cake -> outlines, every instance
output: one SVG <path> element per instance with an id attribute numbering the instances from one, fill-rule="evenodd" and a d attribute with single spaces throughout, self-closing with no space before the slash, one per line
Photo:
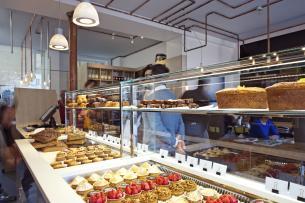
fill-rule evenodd
<path id="1" fill-rule="evenodd" d="M 305 78 L 303 78 L 296 82 L 285 82 L 277 83 L 271 86 L 266 88 L 268 101 L 268 105 L 270 110 L 305 110 Z"/>
<path id="2" fill-rule="evenodd" d="M 216 92 L 216 97 L 218 105 L 218 108 L 243 108 L 260 109 L 264 109 L 268 108 L 266 91 L 264 88 L 254 87 L 240 87 L 240 86 L 236 88 L 227 88 Z"/>
<path id="3" fill-rule="evenodd" d="M 123 168 L 121 168 L 115 172 L 117 173 L 116 174 L 121 176 L 125 176 L 123 175 L 127 174 L 128 170 L 127 172 L 127 169 Z"/>
<path id="4" fill-rule="evenodd" d="M 149 174 L 146 168 L 144 168 L 140 167 L 138 171 L 136 173 L 138 177 L 138 179 L 142 180 L 146 180 L 146 178 Z"/>
<path id="5" fill-rule="evenodd" d="M 105 180 L 110 180 L 114 175 L 114 173 L 110 170 L 109 170 L 105 172 L 103 176 L 103 178 L 107 179 Z"/>

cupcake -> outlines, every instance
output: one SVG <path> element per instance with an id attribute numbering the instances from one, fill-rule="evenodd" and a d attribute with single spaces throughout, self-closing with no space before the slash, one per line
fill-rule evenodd
<path id="1" fill-rule="evenodd" d="M 133 172 L 132 171 L 128 171 L 123 177 L 125 182 L 129 184 L 136 179 L 137 179 L 137 175 Z"/>
<path id="2" fill-rule="evenodd" d="M 118 184 L 123 182 L 125 180 L 119 175 L 115 175 L 108 181 L 110 182 L 110 186 L 114 187 L 118 185 Z"/>
<path id="3" fill-rule="evenodd" d="M 142 179 L 144 182 L 149 174 L 146 168 L 144 168 L 140 167 L 136 173 L 136 174 L 141 181 Z"/>
<path id="4" fill-rule="evenodd" d="M 94 173 L 90 175 L 87 179 L 90 184 L 92 184 L 101 178 L 101 176 L 99 174 L 95 173 Z"/>
<path id="5" fill-rule="evenodd" d="M 169 187 L 170 191 L 171 189 L 172 194 L 176 196 L 180 196 L 180 195 L 184 194 L 184 190 L 185 192 L 183 184 L 180 182 L 172 182 Z"/>
<path id="6" fill-rule="evenodd" d="M 182 182 L 184 189 L 186 192 L 191 192 L 197 190 L 197 184 L 192 180 L 186 180 Z"/>
<path id="7" fill-rule="evenodd" d="M 88 181 L 86 179 L 80 176 L 76 176 L 70 183 L 71 186 L 74 190 L 81 182 L 86 181 Z"/>
<path id="8" fill-rule="evenodd" d="M 94 189 L 97 190 L 102 190 L 106 188 L 107 187 L 109 187 L 109 182 L 103 178 L 99 178 L 93 185 Z"/>
<path id="9" fill-rule="evenodd" d="M 107 170 L 109 171 L 106 171 L 102 177 L 107 180 L 109 181 L 114 175 L 114 174 L 111 170 Z"/>
<path id="10" fill-rule="evenodd" d="M 171 190 L 167 187 L 159 187 L 155 190 L 157 191 L 155 192 L 158 196 L 158 200 L 162 201 L 166 201 L 170 199 L 172 197 Z"/>
<path id="11" fill-rule="evenodd" d="M 93 191 L 93 186 L 89 183 L 86 181 L 84 181 L 80 183 L 76 188 L 76 192 L 80 195 L 86 195 L 90 192 Z"/>
<path id="12" fill-rule="evenodd" d="M 117 173 L 116 174 L 121 176 L 125 176 L 123 175 L 127 174 L 128 170 L 127 172 L 127 169 L 123 168 L 121 168 L 115 172 Z"/>
<path id="13" fill-rule="evenodd" d="M 203 201 L 203 197 L 200 193 L 199 191 L 195 191 L 187 193 L 186 197 L 189 202 L 190 203 L 201 203 Z"/>

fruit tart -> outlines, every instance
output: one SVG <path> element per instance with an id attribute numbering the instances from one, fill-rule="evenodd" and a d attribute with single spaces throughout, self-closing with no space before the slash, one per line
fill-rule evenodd
<path id="1" fill-rule="evenodd" d="M 108 203 L 121 203 L 125 196 L 124 192 L 121 190 L 120 189 L 108 188 L 109 189 L 105 189 L 107 195 Z"/>
<path id="2" fill-rule="evenodd" d="M 167 187 L 165 187 L 161 186 L 163 187 L 158 187 L 155 192 L 158 196 L 158 200 L 162 201 L 166 201 L 170 199 L 172 197 L 171 190 Z"/>
<path id="3" fill-rule="evenodd" d="M 172 173 L 168 175 L 169 180 L 173 182 L 180 181 L 182 178 L 180 174 L 176 173 Z"/>
<path id="4" fill-rule="evenodd" d="M 142 186 L 137 184 L 133 182 L 132 183 L 126 186 L 125 188 L 125 192 L 126 196 L 132 199 L 138 199 L 142 190 L 141 187 Z"/>
<path id="5" fill-rule="evenodd" d="M 158 195 L 156 193 L 152 192 L 144 192 L 146 193 L 141 193 L 139 200 L 140 200 L 140 203 L 157 203 L 158 201 Z"/>
<path id="6" fill-rule="evenodd" d="M 106 194 L 105 194 L 102 192 L 93 192 L 89 194 L 88 202 L 91 203 L 107 203 L 107 198 Z"/>
<path id="7" fill-rule="evenodd" d="M 184 189 L 186 192 L 191 192 L 196 190 L 197 188 L 197 184 L 192 180 L 186 180 L 182 182 Z"/>
<path id="8" fill-rule="evenodd" d="M 155 189 L 156 187 L 156 183 L 154 181 L 148 180 L 149 181 L 142 182 L 141 185 L 141 189 L 144 191 L 150 191 Z"/>
<path id="9" fill-rule="evenodd" d="M 190 203 L 201 203 L 203 201 L 203 197 L 200 192 L 196 190 L 196 191 L 191 192 L 187 193 L 186 197 L 189 202 Z"/>
<path id="10" fill-rule="evenodd" d="M 184 191 L 184 187 L 182 183 L 183 182 L 172 182 L 169 187 L 169 190 L 170 188 L 172 194 L 176 196 L 180 196 L 180 195 L 184 194 L 185 190 Z"/>
<path id="11" fill-rule="evenodd" d="M 155 181 L 158 186 L 166 187 L 169 186 L 169 181 L 168 177 L 158 176 L 160 177 L 157 177 Z"/>

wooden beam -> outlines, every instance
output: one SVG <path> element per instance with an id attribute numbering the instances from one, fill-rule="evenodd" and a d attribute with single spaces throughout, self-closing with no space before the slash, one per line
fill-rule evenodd
<path id="1" fill-rule="evenodd" d="M 69 89 L 70 91 L 78 89 L 77 88 L 77 25 L 73 23 L 72 18 L 73 20 L 73 11 L 69 12 L 67 14 L 69 21 Z"/>

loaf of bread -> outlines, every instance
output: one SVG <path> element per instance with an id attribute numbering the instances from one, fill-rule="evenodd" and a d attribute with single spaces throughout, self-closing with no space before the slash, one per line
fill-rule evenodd
<path id="1" fill-rule="evenodd" d="M 218 105 L 218 108 L 243 108 L 260 109 L 264 109 L 268 108 L 266 91 L 264 88 L 254 87 L 240 87 L 240 86 L 236 88 L 227 88 L 216 92 L 216 97 Z"/>
<path id="2" fill-rule="evenodd" d="M 268 101 L 269 109 L 272 110 L 305 110 L 305 79 L 300 79 L 299 81 L 295 82 L 285 82 L 277 83 L 271 86 L 266 88 Z"/>

